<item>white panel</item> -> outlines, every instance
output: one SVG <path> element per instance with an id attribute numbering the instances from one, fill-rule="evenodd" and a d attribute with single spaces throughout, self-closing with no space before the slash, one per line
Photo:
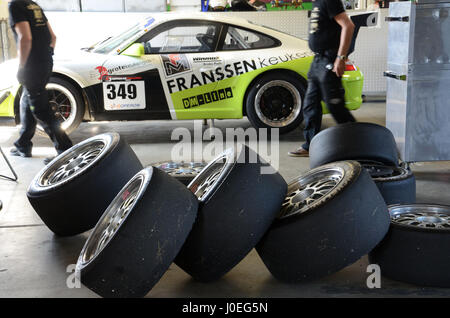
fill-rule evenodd
<path id="1" fill-rule="evenodd" d="M 80 11 L 79 0 L 36 0 L 35 2 L 39 4 L 43 9 L 45 11 L 75 11 L 79 12 Z"/>
<path id="2" fill-rule="evenodd" d="M 102 12 L 123 12 L 124 10 L 124 4 L 123 0 L 81 0 L 82 7 L 82 11 L 87 12 L 85 11 Z"/>
<path id="3" fill-rule="evenodd" d="M 183 11 L 188 11 L 193 12 L 191 11 L 200 12 L 201 10 L 201 4 L 200 0 L 170 0 L 170 3 L 171 11 L 178 11 L 176 12 Z"/>
<path id="4" fill-rule="evenodd" d="M 159 12 L 166 11 L 167 5 L 167 1 L 165 0 L 125 0 L 125 11 L 128 12 Z"/>

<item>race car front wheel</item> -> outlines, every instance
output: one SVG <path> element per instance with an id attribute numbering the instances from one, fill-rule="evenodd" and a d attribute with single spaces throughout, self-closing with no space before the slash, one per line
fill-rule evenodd
<path id="1" fill-rule="evenodd" d="M 300 80 L 286 73 L 280 72 L 274 72 L 262 76 L 252 85 L 247 95 L 246 104 L 247 117 L 255 128 L 278 128 L 280 133 L 286 133 L 296 128 L 303 120 L 302 109 L 304 96 L 306 91 L 305 86 Z"/>
<path id="2" fill-rule="evenodd" d="M 82 121 L 85 109 L 83 98 L 79 92 L 72 84 L 67 81 L 57 77 L 51 77 L 49 82 L 46 87 L 49 97 L 49 103 L 61 125 L 61 127 L 68 135 L 77 128 Z"/>
<path id="3" fill-rule="evenodd" d="M 80 124 L 82 122 L 85 111 L 85 106 L 83 98 L 81 94 L 75 86 L 66 80 L 56 77 L 51 77 L 46 87 L 48 94 L 50 106 L 54 112 L 57 119 L 61 124 L 61 128 L 68 134 L 74 131 Z M 17 116 L 19 110 L 20 98 L 17 102 L 16 106 Z M 44 133 L 43 129 L 38 123 L 37 127 L 38 131 Z M 16 122 L 17 123 L 21 122 L 19 118 Z M 20 116 L 16 117 L 20 118 Z"/>

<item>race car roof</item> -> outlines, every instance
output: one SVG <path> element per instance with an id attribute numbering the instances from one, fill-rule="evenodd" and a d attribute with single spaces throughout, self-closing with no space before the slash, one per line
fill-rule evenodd
<path id="1" fill-rule="evenodd" d="M 202 20 L 223 23 L 231 24 L 254 29 L 257 31 L 264 32 L 273 31 L 271 32 L 284 33 L 273 29 L 249 21 L 249 20 L 242 18 L 226 16 L 221 13 L 190 12 L 188 16 L 186 13 L 170 12 L 163 12 L 161 13 L 155 13 L 150 16 L 143 21 L 142 20 L 143 26 L 148 27 L 155 22 L 154 25 L 159 24 L 170 21 L 183 20 Z"/>

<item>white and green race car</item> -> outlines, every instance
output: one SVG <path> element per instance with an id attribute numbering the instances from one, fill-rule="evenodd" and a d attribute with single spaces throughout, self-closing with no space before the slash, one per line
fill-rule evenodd
<path id="1" fill-rule="evenodd" d="M 118 36 L 112 37 L 80 51 L 71 57 L 59 58 L 55 55 L 53 75 L 48 86 L 50 101 L 61 121 L 62 126 L 69 134 L 83 121 L 144 120 L 159 119 L 237 119 L 246 115 L 254 127 L 279 128 L 281 133 L 295 129 L 302 121 L 302 102 L 306 91 L 307 75 L 313 56 L 306 41 L 269 28 L 257 25 L 242 19 L 225 17 L 204 13 L 185 15 L 169 13 L 155 15 L 135 25 Z M 15 117 L 18 123 L 21 87 L 12 77 L 0 79 L 0 116 Z M 347 62 L 346 71 L 342 79 L 347 107 L 352 110 L 359 108 L 362 100 L 363 75 L 355 65 Z M 9 61 L 0 65 L 0 74 L 15 74 L 18 61 Z"/>

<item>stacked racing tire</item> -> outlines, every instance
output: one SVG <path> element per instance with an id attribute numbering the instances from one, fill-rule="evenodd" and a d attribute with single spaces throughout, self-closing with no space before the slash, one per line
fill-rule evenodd
<path id="1" fill-rule="evenodd" d="M 205 282 L 219 279 L 234 267 L 251 251 L 271 225 L 277 214 L 286 194 L 287 185 L 283 178 L 276 172 L 254 152 L 246 146 L 242 146 L 237 150 L 229 149 L 207 165 L 188 187 L 197 197 L 200 203 L 198 217 L 187 240 L 175 261 L 177 265 L 197 280 Z"/>
<path id="2" fill-rule="evenodd" d="M 108 207 L 88 239 L 80 255 L 76 268 L 76 272 L 82 283 L 98 294 L 104 297 L 143 297 L 149 292 L 167 270 L 181 248 L 188 235 L 197 216 L 198 202 L 196 197 L 181 183 L 157 168 L 149 167 L 136 174 L 120 191 Z"/>
<path id="3" fill-rule="evenodd" d="M 132 149 L 118 133 L 106 133 L 88 139 L 74 146 L 58 156 L 37 174 L 28 188 L 27 195 L 29 201 L 37 213 L 50 230 L 60 236 L 67 236 L 79 234 L 93 228 L 105 210 L 114 198 L 117 193 L 130 178 L 142 169 L 142 165 Z"/>
<path id="4" fill-rule="evenodd" d="M 318 167 L 295 179 L 288 186 L 288 193 L 278 217 L 256 248 L 264 263 L 275 278 L 290 283 L 314 280 L 336 272 L 353 263 L 368 253 L 383 239 L 389 228 L 389 218 L 386 204 L 366 170 L 355 160 L 345 162 L 336 162 Z"/>
<path id="5" fill-rule="evenodd" d="M 336 161 L 345 160 L 355 160 L 361 163 L 369 172 L 382 195 L 387 205 L 396 204 L 402 204 L 415 203 L 416 197 L 416 183 L 415 178 L 411 170 L 399 166 L 399 161 L 396 144 L 393 134 L 385 127 L 371 123 L 363 123 L 358 122 L 342 124 L 326 129 L 315 136 L 311 142 L 310 151 L 310 167 L 313 168 Z"/>
<path id="6" fill-rule="evenodd" d="M 450 262 L 450 206 L 423 204 L 410 204 L 408 205 L 395 205 L 390 207 L 391 226 L 389 232 L 384 239 L 369 255 L 370 262 L 379 265 L 383 276 L 396 280 L 422 286 L 439 287 L 450 287 L 450 276 L 449 272 Z"/>

